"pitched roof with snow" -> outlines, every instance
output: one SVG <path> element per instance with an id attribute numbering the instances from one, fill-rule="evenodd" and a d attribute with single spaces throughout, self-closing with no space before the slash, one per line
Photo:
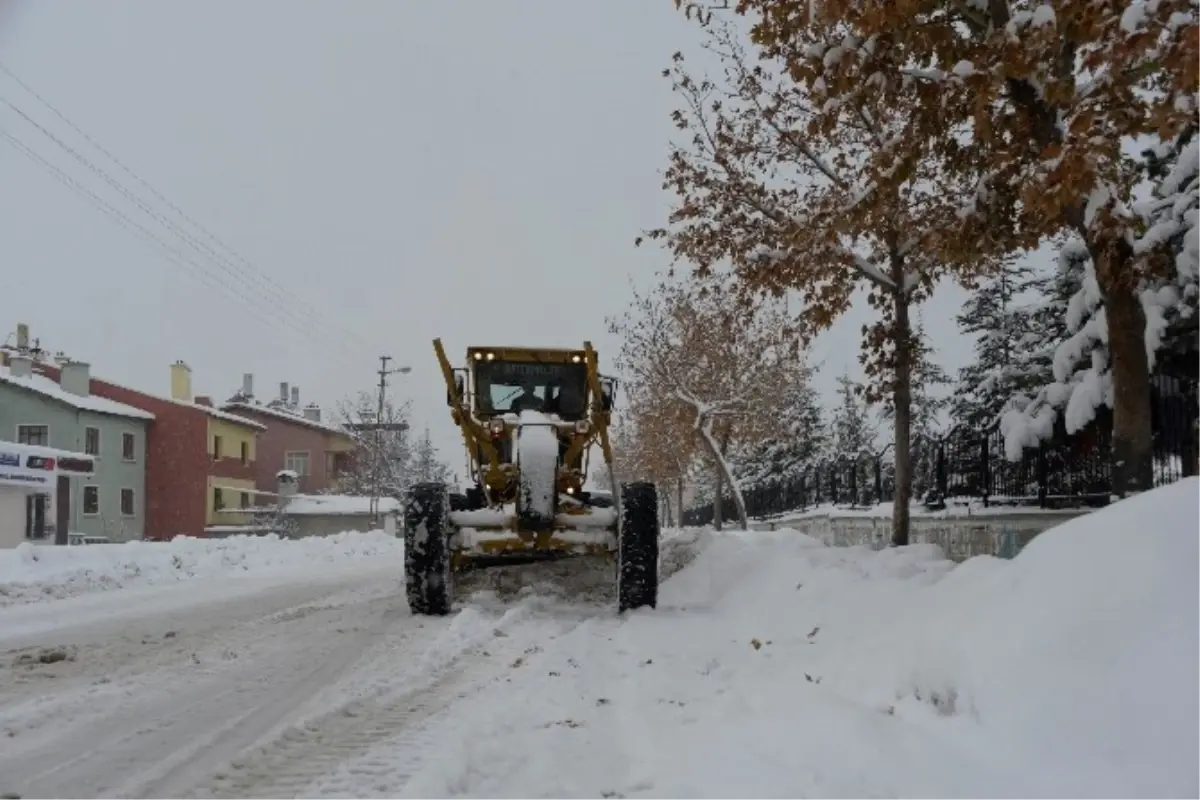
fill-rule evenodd
<path id="1" fill-rule="evenodd" d="M 225 410 L 240 411 L 251 413 L 257 413 L 287 422 L 305 426 L 352 439 L 355 438 L 344 429 L 329 423 L 311 420 L 299 414 L 279 408 L 263 404 L 250 403 L 243 401 L 235 401 L 224 404 L 221 408 Z"/>
<path id="2" fill-rule="evenodd" d="M 23 377 L 13 376 L 9 367 L 0 365 L 0 382 L 34 392 L 74 408 L 102 414 L 145 420 L 152 420 L 156 418 L 151 412 L 95 395 L 81 396 L 67 391 L 52 379 L 36 373 Z"/>
<path id="3" fill-rule="evenodd" d="M 197 410 L 216 418 L 258 430 L 266 430 L 265 426 L 253 420 L 223 411 L 211 406 L 204 405 L 190 401 L 176 399 L 166 395 L 155 394 L 107 380 L 103 380 L 106 384 L 163 402 L 169 403 Z"/>

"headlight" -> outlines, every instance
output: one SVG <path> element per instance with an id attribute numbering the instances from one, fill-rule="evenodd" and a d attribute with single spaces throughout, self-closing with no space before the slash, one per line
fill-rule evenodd
<path id="1" fill-rule="evenodd" d="M 577 434 L 587 434 L 590 428 L 589 422 L 586 420 L 580 420 L 575 423 L 574 429 Z"/>
<path id="2" fill-rule="evenodd" d="M 582 362 L 582 356 L 576 354 L 572 356 L 572 362 L 577 364 Z"/>
<path id="3" fill-rule="evenodd" d="M 474 359 L 477 360 L 481 360 L 483 357 L 483 353 L 478 351 L 476 351 L 473 355 Z"/>
<path id="4" fill-rule="evenodd" d="M 495 359 L 495 353 L 493 352 L 488 352 L 486 356 L 487 361 L 491 361 Z"/>
<path id="5" fill-rule="evenodd" d="M 497 419 L 492 419 L 489 423 L 489 430 L 494 435 L 498 435 L 503 434 L 505 427 L 503 420 Z"/>

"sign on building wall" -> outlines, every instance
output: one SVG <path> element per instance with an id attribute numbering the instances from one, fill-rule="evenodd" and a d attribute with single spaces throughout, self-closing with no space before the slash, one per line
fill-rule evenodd
<path id="1" fill-rule="evenodd" d="M 57 474 L 88 475 L 94 471 L 94 463 L 91 459 L 80 457 L 67 453 L 59 455 L 49 455 L 44 452 L 32 452 L 25 446 L 0 441 L 0 485 L 22 488 L 32 491 L 42 491 L 55 488 Z"/>

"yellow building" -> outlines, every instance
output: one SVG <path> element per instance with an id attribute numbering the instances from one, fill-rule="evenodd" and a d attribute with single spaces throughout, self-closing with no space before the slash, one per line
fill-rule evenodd
<path id="1" fill-rule="evenodd" d="M 191 370 L 183 361 L 172 364 L 171 373 L 172 400 L 202 409 L 206 415 L 206 450 L 208 465 L 208 473 L 206 478 L 205 527 L 220 526 L 241 526 L 250 523 L 249 514 L 237 511 L 252 506 L 255 486 L 255 467 L 257 456 L 257 435 L 266 428 L 257 422 L 214 408 L 209 397 L 192 397 Z"/>

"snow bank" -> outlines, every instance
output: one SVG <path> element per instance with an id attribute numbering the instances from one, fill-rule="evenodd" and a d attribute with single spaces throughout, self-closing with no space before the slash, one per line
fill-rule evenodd
<path id="1" fill-rule="evenodd" d="M 1198 731 L 1198 479 L 1190 479 L 1073 520 L 1040 535 L 1012 561 L 979 556 L 956 567 L 933 544 L 886 550 L 831 548 L 795 531 L 708 534 L 693 561 L 662 585 L 658 610 L 593 617 L 513 666 L 496 700 L 442 726 L 437 753 L 403 788 L 403 796 L 801 796 L 1046 797 L 1198 796 Z"/>
<path id="2" fill-rule="evenodd" d="M 298 494 L 288 498 L 284 513 L 291 515 L 366 515 L 371 513 L 372 497 L 366 496 L 329 494 L 325 495 L 306 495 Z M 390 497 L 379 497 L 377 501 L 377 510 L 381 513 L 389 513 L 398 512 L 401 508 L 400 500 Z"/>
<path id="3" fill-rule="evenodd" d="M 0 606 L 36 602 L 122 588 L 170 584 L 244 574 L 267 575 L 306 570 L 379 558 L 402 559 L 403 541 L 380 531 L 367 533 L 349 532 L 329 536 L 287 540 L 274 536 L 235 536 L 213 540 L 179 537 L 170 542 L 130 542 L 122 544 L 67 547 L 23 544 L 12 550 L 0 550 Z"/>

